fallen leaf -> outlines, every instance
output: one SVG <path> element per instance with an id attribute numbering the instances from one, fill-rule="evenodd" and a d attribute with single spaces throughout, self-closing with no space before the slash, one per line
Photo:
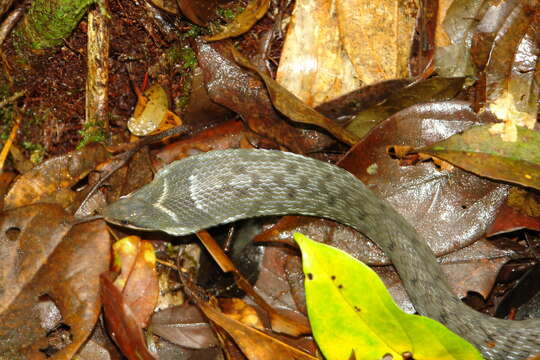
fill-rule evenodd
<path id="1" fill-rule="evenodd" d="M 0 270 L 2 274 L 0 286 L 3 291 L 0 297 L 0 359 L 37 358 L 45 357 L 43 351 L 50 346 L 49 341 L 60 328 L 48 328 L 50 326 L 63 324 L 70 341 L 55 352 L 51 359 L 71 359 L 90 334 L 96 323 L 100 312 L 99 285 L 99 274 L 107 270 L 110 259 L 110 240 L 103 220 L 85 223 L 71 227 L 67 221 L 74 220 L 56 204 L 37 204 L 4 212 L 0 217 L 1 228 L 0 245 L 1 256 Z M 51 312 L 59 314 L 56 322 L 48 324 L 47 320 Z"/>
<path id="2" fill-rule="evenodd" d="M 201 349 L 219 345 L 219 343 L 212 328 L 196 305 L 185 304 L 165 309 L 154 314 L 151 321 L 151 327 L 153 332 L 171 342 L 188 348 Z"/>
<path id="3" fill-rule="evenodd" d="M 124 301 L 122 293 L 113 283 L 112 275 L 109 273 L 105 273 L 100 276 L 102 289 L 101 296 L 106 320 L 109 333 L 122 352 L 128 359 L 155 360 L 155 358 L 147 349 L 143 333 L 139 321 L 131 309 Z"/>
<path id="4" fill-rule="evenodd" d="M 337 0 L 335 3 L 341 41 L 355 69 L 357 77 L 365 84 L 370 84 L 380 81 L 398 78 L 405 78 L 409 76 L 408 65 L 412 41 L 412 35 L 415 28 L 417 14 L 420 4 L 418 0 L 409 1 L 381 0 L 375 2 L 368 0 Z"/>
<path id="5" fill-rule="evenodd" d="M 273 104 L 279 111 L 293 121 L 315 125 L 324 128 L 337 138 L 350 145 L 354 144 L 358 139 L 355 135 L 350 133 L 337 124 L 304 103 L 293 94 L 283 87 L 270 77 L 256 68 L 241 54 L 235 49 L 231 47 L 231 51 L 236 61 L 243 66 L 254 71 L 259 75 L 266 85 Z"/>
<path id="6" fill-rule="evenodd" d="M 5 209 L 10 209 L 39 202 L 56 193 L 61 189 L 70 192 L 70 188 L 83 178 L 99 164 L 108 158 L 108 153 L 103 145 L 96 143 L 92 143 L 84 148 L 64 155 L 52 158 L 39 165 L 17 178 L 5 198 L 4 203 Z"/>
<path id="7" fill-rule="evenodd" d="M 277 82 L 308 105 L 314 107 L 329 100 L 334 99 L 358 88 L 363 84 L 358 77 L 341 41 L 336 14 L 335 0 L 320 0 L 316 4 L 310 0 L 297 0 L 295 4 L 282 51 L 276 77 Z"/>
<path id="8" fill-rule="evenodd" d="M 381 359 L 387 354 L 399 359 L 404 353 L 410 353 L 416 359 L 483 359 L 475 347 L 449 330 L 441 324 L 426 317 L 406 314 L 395 304 L 382 282 L 371 269 L 342 251 L 309 239 L 297 232 L 295 239 L 301 248 L 305 277 L 306 297 L 309 317 L 316 341 L 327 359 L 345 359 L 354 354 L 356 359 Z"/>
<path id="9" fill-rule="evenodd" d="M 293 347 L 279 340 L 268 335 L 261 331 L 248 326 L 236 320 L 232 319 L 205 303 L 201 302 L 198 305 L 207 317 L 221 327 L 231 336 L 247 358 L 251 360 L 288 360 L 292 359 L 303 360 L 315 360 L 317 358 Z"/>
<path id="10" fill-rule="evenodd" d="M 413 105 L 420 103 L 450 100 L 453 99 L 462 88 L 464 82 L 464 78 L 446 78 L 434 77 L 427 80 L 417 82 L 395 92 L 389 93 L 389 96 L 382 101 L 369 107 L 364 108 L 355 114 L 345 128 L 360 138 L 364 137 L 370 130 L 378 124 L 399 111 Z"/>
<path id="11" fill-rule="evenodd" d="M 237 15 L 231 23 L 225 26 L 220 33 L 210 36 L 205 37 L 205 41 L 214 41 L 221 40 L 232 37 L 238 36 L 246 32 L 260 19 L 266 14 L 270 4 L 270 0 L 250 0 L 243 12 Z M 186 2 L 188 0 L 180 0 Z"/>
<path id="12" fill-rule="evenodd" d="M 436 36 L 435 67 L 438 74 L 447 77 L 451 77 L 474 76 L 476 72 L 470 52 L 472 44 L 472 40 L 478 21 L 482 16 L 484 0 L 456 0 L 458 1 L 445 2 L 449 7 L 440 8 L 439 17 L 442 21 L 437 28 Z"/>
<path id="13" fill-rule="evenodd" d="M 239 114 L 250 129 L 257 134 L 284 145 L 293 151 L 301 153 L 307 153 L 320 150 L 335 142 L 330 137 L 314 130 L 306 130 L 293 127 L 276 112 L 273 107 L 264 84 L 257 76 L 252 74 L 235 63 L 230 52 L 230 45 L 219 43 L 206 44 L 198 39 L 195 44 L 195 49 L 200 67 L 203 69 L 208 94 L 212 100 L 229 108 Z"/>
<path id="14" fill-rule="evenodd" d="M 492 135 L 490 131 L 491 125 L 474 126 L 460 134 L 454 135 L 447 139 L 417 150 L 438 157 L 475 174 L 493 179 L 505 181 L 540 189 L 540 133 L 523 127 L 517 127 L 517 142 L 505 142 L 497 135 Z"/>

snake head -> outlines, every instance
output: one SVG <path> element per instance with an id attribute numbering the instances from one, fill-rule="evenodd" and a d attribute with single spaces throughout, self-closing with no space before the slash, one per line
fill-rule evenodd
<path id="1" fill-rule="evenodd" d="M 140 230 L 150 231 L 159 229 L 159 224 L 155 221 L 160 214 L 156 214 L 155 208 L 143 199 L 133 196 L 129 196 L 122 198 L 106 207 L 101 213 L 108 222 L 130 228 Z"/>

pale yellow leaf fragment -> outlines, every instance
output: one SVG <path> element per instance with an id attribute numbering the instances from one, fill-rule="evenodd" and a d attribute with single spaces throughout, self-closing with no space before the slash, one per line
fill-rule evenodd
<path id="1" fill-rule="evenodd" d="M 503 141 L 514 142 L 517 140 L 517 130 L 516 126 L 522 126 L 533 129 L 537 118 L 528 113 L 520 111 L 516 108 L 516 103 L 513 97 L 509 92 L 505 91 L 500 97 L 490 104 L 489 109 L 499 119 L 504 122 L 492 125 L 490 129 L 490 133 L 500 135 Z"/>
<path id="2" fill-rule="evenodd" d="M 408 77 L 408 62 L 417 15 L 419 7 L 418 0 L 336 0 L 337 16 L 341 39 L 357 73 L 365 84 L 369 84 L 385 80 Z"/>
<path id="3" fill-rule="evenodd" d="M 340 41 L 340 36 L 337 22 L 335 0 L 297 0 L 295 5 L 281 57 L 276 79 L 279 83 L 311 107 L 315 107 L 321 103 L 335 98 L 360 87 L 361 83 L 356 74 L 352 64 Z"/>

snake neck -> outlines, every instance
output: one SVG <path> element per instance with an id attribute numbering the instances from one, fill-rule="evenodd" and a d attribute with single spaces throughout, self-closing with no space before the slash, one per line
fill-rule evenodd
<path id="1" fill-rule="evenodd" d="M 388 216 L 395 210 L 386 210 L 387 217 L 378 217 L 376 230 L 363 229 L 363 233 L 370 238 L 377 237 L 376 242 L 390 258 L 401 278 L 403 284 L 413 304 L 418 312 L 442 323 L 451 330 L 473 343 L 482 353 L 486 359 L 497 360 L 521 360 L 540 352 L 540 321 L 536 320 L 516 321 L 511 321 L 494 318 L 478 312 L 463 303 L 453 292 L 441 267 L 426 242 L 422 240 L 414 228 L 401 217 Z"/>

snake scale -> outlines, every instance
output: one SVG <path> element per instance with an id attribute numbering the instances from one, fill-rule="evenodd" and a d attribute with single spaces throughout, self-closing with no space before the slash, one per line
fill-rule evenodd
<path id="1" fill-rule="evenodd" d="M 108 221 L 137 229 L 162 231 L 174 235 L 190 234 L 199 230 L 245 218 L 269 215 L 300 214 L 328 218 L 352 227 L 373 240 L 391 259 L 417 311 L 440 322 L 475 345 L 487 359 L 515 360 L 523 359 L 540 352 L 540 319 L 517 321 L 497 319 L 477 312 L 461 302 L 452 291 L 431 249 L 410 224 L 385 201 L 378 198 L 359 180 L 348 172 L 336 166 L 292 153 L 270 150 L 226 150 L 210 152 L 174 162 L 161 170 L 150 184 L 108 206 L 102 213 Z"/>

